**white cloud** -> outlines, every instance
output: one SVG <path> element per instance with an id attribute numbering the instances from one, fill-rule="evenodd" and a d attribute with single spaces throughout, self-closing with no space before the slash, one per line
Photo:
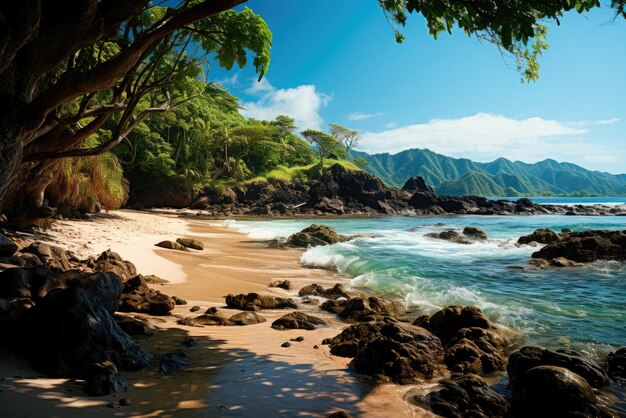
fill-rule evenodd
<path id="1" fill-rule="evenodd" d="M 223 78 L 215 81 L 218 84 L 225 86 L 235 86 L 239 85 L 239 73 L 234 73 L 232 76 Z"/>
<path id="2" fill-rule="evenodd" d="M 380 112 L 376 113 L 370 113 L 370 114 L 358 112 L 354 112 L 348 115 L 348 120 L 355 121 L 364 120 L 372 118 L 379 117 L 384 115 L 385 114 Z"/>
<path id="3" fill-rule="evenodd" d="M 246 117 L 264 120 L 270 120 L 280 115 L 286 115 L 294 118 L 300 129 L 314 129 L 321 130 L 324 122 L 319 113 L 322 107 L 326 106 L 330 101 L 331 97 L 322 93 L 318 92 L 315 85 L 301 85 L 293 88 L 283 89 L 276 89 L 265 78 L 260 82 L 254 82 L 245 92 L 250 95 L 258 96 L 258 100 L 243 103 L 242 114 Z"/>
<path id="4" fill-rule="evenodd" d="M 474 115 L 455 119 L 434 119 L 425 123 L 415 124 L 387 129 L 381 132 L 367 132 L 363 134 L 359 148 L 370 153 L 388 152 L 393 153 L 412 148 L 426 148 L 445 155 L 468 158 L 479 161 L 489 161 L 499 157 L 532 162 L 547 158 L 601 163 L 614 163 L 622 160 L 623 156 L 615 155 L 615 151 L 605 146 L 585 140 L 590 126 L 602 124 L 615 123 L 615 118 L 602 121 L 589 121 L 569 123 L 535 117 L 524 119 L 513 119 L 501 115 L 485 113 L 479 113 Z"/>
<path id="5" fill-rule="evenodd" d="M 386 123 L 383 125 L 386 129 L 390 129 L 395 128 L 398 126 L 397 122 L 393 121 L 391 122 Z"/>

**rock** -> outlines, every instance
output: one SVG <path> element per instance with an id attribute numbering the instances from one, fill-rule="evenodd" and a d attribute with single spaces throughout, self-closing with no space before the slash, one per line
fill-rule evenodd
<path id="1" fill-rule="evenodd" d="M 324 302 L 323 302 L 320 307 L 321 309 L 335 314 L 338 314 L 343 311 L 347 303 L 347 300 L 328 300 Z"/>
<path id="2" fill-rule="evenodd" d="M 470 244 L 471 242 L 466 239 L 462 237 L 455 231 L 451 230 L 439 232 L 433 232 L 425 234 L 425 236 L 432 238 L 440 239 L 455 242 L 461 244 Z"/>
<path id="3" fill-rule="evenodd" d="M 391 315 L 390 309 L 382 299 L 373 296 L 366 299 L 359 297 L 352 298 L 341 305 L 342 309 L 338 312 L 338 316 L 344 319 L 360 322 L 365 322 L 373 320 L 380 320 L 387 316 Z M 328 309 L 331 306 L 327 306 Z"/>
<path id="4" fill-rule="evenodd" d="M 137 335 L 152 335 L 154 332 L 153 328 L 146 322 L 126 315 L 115 314 L 114 318 L 118 325 L 128 334 L 132 336 Z"/>
<path id="5" fill-rule="evenodd" d="M 526 371 L 520 383 L 514 392 L 514 403 L 521 416 L 538 417 L 592 417 L 611 416 L 603 413 L 591 388 L 586 380 L 574 372 L 565 368 L 554 366 L 536 366 Z"/>
<path id="6" fill-rule="evenodd" d="M 325 321 L 319 318 L 296 311 L 283 316 L 272 323 L 271 327 L 278 330 L 293 329 L 298 329 L 313 330 L 319 325 L 326 325 Z"/>
<path id="7" fill-rule="evenodd" d="M 0 257 L 11 257 L 18 250 L 18 246 L 12 241 L 5 236 L 1 234 L 0 235 Z"/>
<path id="8" fill-rule="evenodd" d="M 301 289 L 298 294 L 300 297 L 307 296 L 315 296 L 322 297 L 330 299 L 349 298 L 348 293 L 344 290 L 343 285 L 337 284 L 331 288 L 324 288 L 320 285 L 316 284 L 312 284 L 306 286 Z"/>
<path id="9" fill-rule="evenodd" d="M 186 305 L 187 303 L 187 301 L 179 297 L 172 295 L 171 297 L 174 301 L 176 306 L 177 305 Z"/>
<path id="10" fill-rule="evenodd" d="M 190 312 L 196 312 L 201 310 L 201 307 L 196 305 L 190 308 Z"/>
<path id="11" fill-rule="evenodd" d="M 321 302 L 317 299 L 313 297 L 306 296 L 301 298 L 301 304 L 310 305 L 319 305 L 320 303 Z"/>
<path id="12" fill-rule="evenodd" d="M 461 306 L 449 306 L 437 312 L 430 317 L 428 321 L 428 329 L 440 338 L 444 343 L 450 341 L 456 336 L 457 332 L 464 328 L 469 328 L 496 329 L 495 325 L 487 319 L 479 308 L 472 306 L 463 307 Z"/>
<path id="13" fill-rule="evenodd" d="M 136 268 L 134 264 L 124 259 L 116 253 L 110 250 L 107 250 L 100 254 L 95 261 L 93 268 L 94 271 L 110 272 L 115 274 L 123 281 L 129 280 L 131 278 L 136 276 L 137 274 Z"/>
<path id="14" fill-rule="evenodd" d="M 458 376 L 438 381 L 442 388 L 429 394 L 423 399 L 415 399 L 416 403 L 430 407 L 433 412 L 442 417 L 459 418 L 469 417 L 494 418 L 503 418 L 508 417 L 508 403 L 505 398 L 489 387 L 485 381 L 477 375 L 470 374 L 468 375 Z"/>
<path id="15" fill-rule="evenodd" d="M 255 311 L 263 309 L 287 309 L 285 308 L 297 309 L 297 305 L 293 299 L 289 299 L 272 296 L 262 295 L 255 293 L 250 293 L 248 294 L 244 294 L 234 295 L 230 294 L 226 296 L 226 303 L 229 308 L 250 311 Z"/>
<path id="16" fill-rule="evenodd" d="M 162 357 L 159 364 L 159 369 L 161 374 L 170 374 L 181 371 L 187 366 L 189 359 L 188 355 L 182 350 L 175 350 L 177 351 L 165 353 Z"/>
<path id="17" fill-rule="evenodd" d="M 532 257 L 529 261 L 529 264 L 535 267 L 542 269 L 547 269 L 551 267 L 551 263 L 549 261 L 541 259 L 532 259 Z"/>
<path id="18" fill-rule="evenodd" d="M 291 343 L 286 341 L 287 342 L 283 342 L 281 345 L 281 347 L 286 348 L 287 348 L 291 346 Z"/>
<path id="19" fill-rule="evenodd" d="M 299 342 L 300 342 L 304 341 L 304 337 L 302 336 L 298 336 L 298 337 L 290 339 L 290 341 Z"/>
<path id="20" fill-rule="evenodd" d="M 613 353 L 610 353 L 608 357 L 608 373 L 611 377 L 616 378 L 626 379 L 626 347 L 622 347 Z"/>
<path id="21" fill-rule="evenodd" d="M 169 283 L 169 281 L 154 275 L 143 275 L 144 281 L 148 284 L 164 284 Z"/>
<path id="22" fill-rule="evenodd" d="M 569 267 L 579 267 L 583 265 L 581 264 L 567 259 L 563 257 L 558 257 L 551 260 L 550 261 L 550 265 L 554 267 L 562 268 Z"/>
<path id="23" fill-rule="evenodd" d="M 204 245 L 202 241 L 195 239 L 183 238 L 179 238 L 175 241 L 179 244 L 187 248 L 195 249 L 196 250 L 202 250 L 204 249 Z"/>
<path id="24" fill-rule="evenodd" d="M 511 354 L 508 361 L 507 370 L 509 376 L 509 380 L 512 387 L 523 385 L 524 376 L 527 371 L 538 366 L 554 366 L 567 369 L 577 374 L 587 381 L 592 387 L 597 388 L 606 385 L 609 381 L 607 375 L 601 367 L 576 352 L 569 350 L 558 350 L 554 351 L 538 347 L 526 346 Z"/>
<path id="25" fill-rule="evenodd" d="M 124 285 L 124 291 L 121 296 L 119 310 L 123 312 L 131 312 L 146 313 L 152 315 L 167 315 L 176 305 L 175 300 L 169 296 L 148 287 L 142 276 L 139 275 L 127 281 Z"/>
<path id="26" fill-rule="evenodd" d="M 425 180 L 421 176 L 417 176 L 408 179 L 402 188 L 402 190 L 414 192 L 417 191 L 427 192 L 433 194 L 434 194 L 434 190 L 426 184 Z"/>
<path id="27" fill-rule="evenodd" d="M 334 228 L 329 227 L 325 225 L 320 225 L 312 224 L 312 225 L 295 234 L 291 235 L 284 244 L 291 247 L 297 247 L 304 248 L 323 245 L 328 245 L 346 241 L 346 237 L 337 234 Z"/>
<path id="28" fill-rule="evenodd" d="M 601 260 L 616 260 L 621 261 L 626 260 L 626 231 L 590 230 L 581 232 L 572 232 L 562 235 L 558 241 L 550 243 L 538 251 L 532 254 L 532 258 L 537 258 L 551 260 L 561 257 L 574 262 L 585 263 Z"/>
<path id="29" fill-rule="evenodd" d="M 340 199 L 330 199 L 324 196 L 321 201 L 317 203 L 314 207 L 314 209 L 325 213 L 336 214 L 340 215 L 345 213 L 344 204 Z"/>
<path id="30" fill-rule="evenodd" d="M 383 381 L 391 381 L 401 384 L 411 383 L 421 378 L 429 379 L 441 373 L 441 363 L 444 355 L 440 340 L 428 331 L 422 328 L 402 323 L 385 321 L 354 324 L 337 336 L 323 342 L 330 344 L 332 354 L 354 358 L 351 364 L 361 373 L 376 377 Z"/>
<path id="31" fill-rule="evenodd" d="M 229 319 L 234 325 L 238 325 L 240 326 L 256 324 L 266 322 L 267 319 L 255 312 L 242 312 L 231 316 Z"/>
<path id="32" fill-rule="evenodd" d="M 123 370 L 140 370 L 152 361 L 152 356 L 137 346 L 115 321 L 110 311 L 110 303 L 102 300 L 93 290 L 79 287 L 71 287 L 64 289 L 53 289 L 34 306 L 27 310 L 18 320 L 15 338 L 11 338 L 12 349 L 24 356 L 32 363 L 35 369 L 52 376 L 69 377 L 82 377 L 90 365 L 109 360 Z M 95 280 L 105 280 L 107 273 L 97 273 Z M 108 287 L 104 283 L 101 288 Z"/>
<path id="33" fill-rule="evenodd" d="M 178 243 L 179 242 L 165 240 L 160 242 L 154 245 L 162 248 L 171 249 L 182 251 L 189 251 L 186 247 Z"/>
<path id="34" fill-rule="evenodd" d="M 40 260 L 50 269 L 56 272 L 60 272 L 68 270 L 72 268 L 72 266 L 68 257 L 68 252 L 62 248 L 39 242 L 34 242 L 22 249 L 21 252 L 35 255 Z"/>
<path id="35" fill-rule="evenodd" d="M 118 371 L 115 365 L 110 361 L 105 361 L 103 362 L 94 364 L 87 373 L 85 380 L 85 390 L 89 396 L 103 396 L 126 389 L 126 383 Z"/>
<path id="36" fill-rule="evenodd" d="M 474 239 L 480 240 L 484 240 L 488 239 L 488 237 L 487 233 L 483 230 L 479 228 L 475 227 L 466 227 L 462 230 L 464 235 Z"/>
<path id="37" fill-rule="evenodd" d="M 190 337 L 185 337 L 181 343 L 183 345 L 188 348 L 193 347 L 197 345 L 197 341 L 194 338 Z"/>
<path id="38" fill-rule="evenodd" d="M 177 321 L 180 325 L 195 326 L 230 326 L 235 324 L 229 320 L 231 319 L 217 314 L 204 314 L 193 317 L 188 317 Z"/>
<path id="39" fill-rule="evenodd" d="M 291 288 L 291 282 L 288 280 L 283 280 L 281 281 L 272 281 L 269 283 L 269 287 L 272 287 L 281 288 L 285 290 L 290 290 Z"/>
<path id="40" fill-rule="evenodd" d="M 434 193 L 421 191 L 416 191 L 412 196 L 408 202 L 409 205 L 416 209 L 420 210 L 424 210 L 429 209 L 438 204 L 438 200 Z"/>
<path id="41" fill-rule="evenodd" d="M 529 244 L 533 242 L 536 242 L 540 244 L 549 244 L 555 242 L 559 242 L 560 238 L 558 234 L 550 228 L 544 229 L 537 229 L 532 233 L 526 236 L 523 236 L 518 239 L 518 244 Z"/>

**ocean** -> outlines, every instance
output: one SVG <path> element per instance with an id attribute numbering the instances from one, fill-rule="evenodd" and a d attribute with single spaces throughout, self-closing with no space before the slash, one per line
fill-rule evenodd
<path id="1" fill-rule="evenodd" d="M 626 344 L 626 267 L 623 263 L 603 261 L 579 268 L 541 270 L 529 267 L 528 260 L 537 247 L 517 244 L 517 239 L 539 228 L 567 229 L 626 229 L 626 217 L 581 217 L 548 215 L 544 216 L 488 216 L 410 217 L 225 221 L 225 226 L 246 233 L 253 239 L 269 239 L 287 236 L 314 223 L 323 223 L 336 228 L 339 233 L 359 235 L 356 239 L 335 245 L 311 248 L 302 255 L 301 264 L 315 267 L 334 268 L 349 278 L 351 287 L 369 289 L 387 296 L 403 300 L 407 307 L 428 314 L 448 305 L 475 305 L 482 309 L 490 319 L 524 335 L 523 343 L 553 348 L 571 348 L 582 352 L 595 359 L 603 359 L 609 351 Z M 466 225 L 483 228 L 490 235 L 487 241 L 466 245 L 425 237 L 426 233 L 451 228 L 462 230 Z M 510 268 L 516 266 L 527 267 L 523 269 Z"/>

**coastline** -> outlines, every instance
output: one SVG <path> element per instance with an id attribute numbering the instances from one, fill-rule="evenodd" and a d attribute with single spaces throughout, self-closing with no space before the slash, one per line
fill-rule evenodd
<path id="1" fill-rule="evenodd" d="M 294 296 L 305 284 L 318 283 L 326 286 L 347 280 L 329 271 L 301 267 L 299 263 L 301 251 L 292 249 L 272 249 L 236 231 L 169 215 L 127 211 L 121 211 L 87 221 L 60 221 L 47 235 L 50 243 L 61 245 L 84 256 L 110 248 L 135 264 L 141 274 L 155 274 L 172 281 L 163 285 L 154 285 L 159 291 L 187 299 L 188 304 L 179 306 L 167 318 L 143 315 L 155 329 L 154 336 L 136 339 L 138 344 L 156 354 L 183 348 L 181 342 L 186 337 L 195 338 L 197 345 L 188 349 L 190 366 L 178 374 L 159 375 L 157 363 L 141 372 L 124 373 L 129 387 L 128 392 L 97 398 L 85 397 L 75 381 L 41 378 L 10 356 L 1 355 L 0 366 L 7 376 L 0 383 L 0 405 L 11 406 L 11 411 L 0 410 L 0 416 L 84 416 L 86 412 L 91 416 L 270 416 L 281 415 L 324 416 L 339 408 L 359 416 L 379 416 L 384 415 L 420 417 L 434 415 L 408 402 L 403 398 L 428 385 L 379 385 L 348 371 L 349 359 L 330 355 L 327 346 L 320 345 L 323 339 L 337 335 L 346 325 L 333 315 L 307 305 L 300 305 L 299 310 L 323 318 L 330 325 L 311 331 L 297 330 L 277 331 L 270 327 L 271 322 L 290 310 L 260 311 L 268 322 L 242 327 L 190 327 L 176 324 L 177 319 L 193 315 L 188 310 L 193 306 L 223 308 L 226 294 L 255 292 L 280 296 Z M 206 249 L 198 252 L 179 252 L 154 248 L 156 242 L 181 236 L 202 240 Z M 292 281 L 292 291 L 266 287 L 271 279 Z M 105 404 L 126 396 L 131 399 L 132 405 L 116 409 L 107 408 Z M 289 348 L 282 348 L 281 343 L 302 335 L 305 341 L 292 343 Z"/>

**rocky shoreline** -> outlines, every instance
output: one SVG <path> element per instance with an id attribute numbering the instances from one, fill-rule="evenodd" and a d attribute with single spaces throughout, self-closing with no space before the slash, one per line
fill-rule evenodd
<path id="1" fill-rule="evenodd" d="M 477 196 L 437 196 L 432 188 L 420 177 L 410 178 L 401 189 L 386 186 L 380 179 L 362 171 L 350 171 L 338 164 L 329 168 L 320 179 L 305 183 L 299 181 L 289 182 L 273 179 L 249 183 L 236 188 L 208 188 L 198 193 L 162 193 L 158 196 L 150 195 L 138 196 L 129 206 L 134 209 L 161 207 L 183 208 L 199 210 L 199 215 L 210 217 L 236 217 L 241 216 L 288 217 L 401 215 L 409 216 L 454 215 L 540 215 L 544 214 L 582 216 L 626 216 L 626 206 L 584 205 L 562 205 L 536 204 L 524 197 L 516 201 L 502 200 L 493 200 Z"/>
<path id="2" fill-rule="evenodd" d="M 225 316 L 222 309 L 211 308 L 199 315 L 200 307 L 190 306 L 191 314 L 178 320 L 181 325 L 191 327 L 247 326 L 266 322 L 265 311 L 288 310 L 270 326 L 277 331 L 294 330 L 311 331 L 326 326 L 327 321 L 315 315 L 315 309 L 332 314 L 346 327 L 336 335 L 317 342 L 315 347 L 327 345 L 332 355 L 352 359 L 350 365 L 358 373 L 372 377 L 376 381 L 403 385 L 422 382 L 438 383 L 430 393 L 409 397 L 411 403 L 445 417 L 482 416 L 494 417 L 517 416 L 615 416 L 604 394 L 608 383 L 626 378 L 626 347 L 611 354 L 604 365 L 597 365 L 579 353 L 566 350 L 551 351 L 536 347 L 521 347 L 520 336 L 491 322 L 476 307 L 449 306 L 429 316 L 417 316 L 376 296 L 347 291 L 340 283 L 327 288 L 314 283 L 301 288 L 293 298 L 260 293 L 230 294 L 224 300 L 230 314 Z M 84 379 L 84 390 L 91 395 L 102 395 L 122 390 L 126 385 L 118 370 L 138 370 L 158 359 L 134 343 L 132 337 L 149 332 L 149 325 L 141 320 L 115 313 L 121 311 L 165 316 L 184 301 L 152 289 L 149 283 L 159 283 L 159 278 L 139 276 L 134 265 L 109 250 L 96 257 L 82 259 L 63 249 L 36 242 L 25 242 L 0 236 L 0 307 L 4 348 L 22 354 L 38 370 L 48 375 Z M 312 226 L 286 240 L 286 245 L 296 247 L 331 244 L 346 239 L 325 226 Z M 160 354 L 159 368 L 163 374 L 183 373 L 189 360 L 184 350 Z M 490 387 L 485 378 L 506 371 L 509 378 L 510 394 L 503 394 Z M 291 283 L 285 280 L 268 285 L 291 291 Z M 283 342 L 282 348 L 288 349 L 304 337 Z M 179 245 L 187 244 L 199 247 L 197 241 L 178 239 Z M 479 231 L 466 230 L 466 235 L 481 238 Z M 124 407 L 124 398 L 112 407 Z M 193 339 L 186 340 L 182 344 L 194 345 Z M 172 245 L 160 245 L 166 248 L 183 249 Z"/>

